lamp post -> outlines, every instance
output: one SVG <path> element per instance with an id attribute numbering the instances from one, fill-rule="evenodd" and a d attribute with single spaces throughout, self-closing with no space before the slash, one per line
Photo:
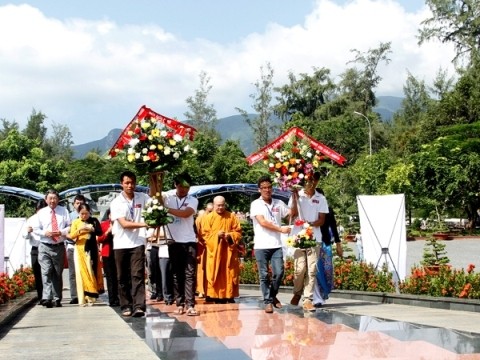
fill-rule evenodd
<path id="1" fill-rule="evenodd" d="M 354 114 L 361 116 L 365 118 L 367 122 L 369 130 L 369 149 L 370 157 L 372 154 L 372 132 L 371 125 L 370 121 L 367 116 L 366 116 L 362 113 L 355 111 L 354 110 Z"/>

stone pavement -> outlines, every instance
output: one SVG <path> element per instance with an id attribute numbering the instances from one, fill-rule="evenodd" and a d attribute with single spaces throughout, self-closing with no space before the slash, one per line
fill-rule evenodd
<path id="1" fill-rule="evenodd" d="M 241 288 L 241 295 L 236 304 L 197 304 L 199 316 L 173 315 L 175 306 L 168 306 L 162 303 L 148 302 L 146 318 L 121 318 L 118 308 L 111 308 L 100 302 L 91 307 L 82 307 L 68 304 L 69 299 L 66 291 L 62 307 L 49 309 L 26 302 L 19 307 L 23 312 L 7 324 L 1 320 L 7 313 L 0 311 L 0 353 L 3 359 L 173 359 L 229 359 L 363 359 L 480 359 L 480 313 L 434 309 L 405 305 L 373 303 L 372 302 L 331 297 L 325 306 L 311 313 L 306 313 L 299 307 L 288 305 L 291 297 L 291 289 L 283 289 L 278 297 L 284 304 L 283 309 L 276 309 L 274 314 L 264 314 L 259 288 Z"/>

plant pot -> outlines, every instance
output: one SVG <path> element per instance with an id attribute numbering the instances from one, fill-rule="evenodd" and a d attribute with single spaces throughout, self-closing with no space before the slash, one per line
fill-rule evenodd
<path id="1" fill-rule="evenodd" d="M 349 242 L 354 242 L 355 236 L 355 234 L 348 234 L 344 236 L 345 240 Z"/>
<path id="2" fill-rule="evenodd" d="M 432 235 L 435 239 L 440 240 L 450 240 L 452 239 L 450 234 L 448 233 L 433 233 Z"/>
<path id="3" fill-rule="evenodd" d="M 436 275 L 438 274 L 440 269 L 440 265 L 428 265 L 423 267 L 425 268 L 425 269 L 428 274 L 432 275 Z"/>

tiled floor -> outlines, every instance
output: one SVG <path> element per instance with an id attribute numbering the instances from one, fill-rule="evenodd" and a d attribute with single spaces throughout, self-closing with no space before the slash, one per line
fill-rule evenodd
<path id="1" fill-rule="evenodd" d="M 158 355 L 162 359 L 223 359 L 231 360 L 244 359 L 296 359 L 457 359 L 480 359 L 480 335 L 464 334 L 441 328 L 423 327 L 402 322 L 386 321 L 366 316 L 349 315 L 335 311 L 334 306 L 327 306 L 312 313 L 304 313 L 301 308 L 288 305 L 270 315 L 264 312 L 258 297 L 248 296 L 237 299 L 237 304 L 200 304 L 196 306 L 199 316 L 174 315 L 175 306 L 167 306 L 162 303 L 150 303 L 147 310 L 147 317 L 142 321 L 135 319 L 127 320 L 137 332 Z"/>

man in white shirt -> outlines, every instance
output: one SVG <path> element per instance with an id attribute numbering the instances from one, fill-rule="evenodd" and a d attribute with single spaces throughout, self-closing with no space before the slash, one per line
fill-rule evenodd
<path id="1" fill-rule="evenodd" d="M 198 206 L 198 200 L 194 197 L 188 194 L 192 181 L 189 174 L 183 173 L 174 177 L 175 194 L 163 194 L 164 204 L 168 211 L 174 218 L 174 223 L 167 225 L 172 237 L 175 242 L 169 245 L 169 256 L 172 267 L 174 290 L 176 298 L 177 314 L 183 314 L 186 309 L 186 314 L 190 316 L 198 315 L 195 309 L 196 270 L 197 264 L 196 254 L 197 252 L 196 235 L 194 229 L 194 215 L 196 214 Z"/>
<path id="2" fill-rule="evenodd" d="M 276 296 L 282 281 L 284 273 L 284 267 L 281 234 L 288 234 L 291 230 L 290 226 L 282 225 L 282 219 L 287 217 L 296 215 L 296 194 L 293 198 L 292 207 L 289 209 L 283 201 L 276 199 L 272 197 L 273 192 L 272 181 L 269 175 L 261 176 L 257 183 L 261 197 L 252 202 L 250 208 L 250 216 L 253 222 L 254 236 L 254 249 L 260 280 L 260 284 L 264 302 L 266 313 L 273 313 L 273 307 L 281 308 L 282 306 Z M 269 279 L 268 268 L 270 262 L 272 269 L 272 273 L 271 282 Z"/>
<path id="3" fill-rule="evenodd" d="M 43 289 L 41 273 L 41 267 L 38 258 L 39 253 L 38 249 L 40 244 L 40 237 L 33 233 L 33 229 L 32 225 L 37 217 L 37 212 L 41 209 L 47 206 L 46 200 L 42 199 L 37 202 L 36 207 L 36 213 L 27 219 L 25 229 L 22 235 L 24 239 L 28 240 L 31 247 L 31 263 L 35 281 L 35 286 L 37 293 L 38 304 L 43 304 L 42 298 L 43 294 Z"/>
<path id="4" fill-rule="evenodd" d="M 70 227 L 70 220 L 68 212 L 64 207 L 58 206 L 59 200 L 59 195 L 57 191 L 48 189 L 45 200 L 48 206 L 41 209 L 37 212 L 37 217 L 32 220 L 32 225 L 33 233 L 38 236 L 40 241 L 39 248 L 39 262 L 41 267 L 43 290 L 42 300 L 44 300 L 43 305 L 48 308 L 57 307 L 61 307 L 63 283 L 62 275 L 64 266 L 65 250 L 64 242 L 69 231 Z"/>
<path id="5" fill-rule="evenodd" d="M 299 302 L 303 293 L 303 309 L 306 311 L 315 311 L 313 300 L 313 293 L 316 276 L 316 267 L 322 240 L 321 226 L 324 224 L 326 215 L 329 211 L 327 201 L 324 195 L 316 192 L 315 187 L 318 181 L 311 181 L 306 183 L 304 190 L 301 190 L 298 195 L 298 216 L 299 224 L 294 227 L 292 233 L 295 234 L 301 231 L 306 223 L 312 227 L 317 246 L 304 249 L 296 248 L 294 254 L 294 281 L 293 296 L 290 303 L 296 306 Z M 293 202 L 293 198 L 289 201 Z"/>
<path id="6" fill-rule="evenodd" d="M 142 219 L 142 212 L 149 197 L 147 194 L 134 191 L 136 186 L 136 175 L 130 171 L 124 171 L 120 176 L 120 183 L 123 190 L 110 204 L 111 218 L 113 222 L 112 232 L 114 236 L 113 243 L 119 288 L 119 297 L 122 314 L 124 316 L 129 316 L 140 317 L 144 316 L 146 309 L 145 286 L 145 255 L 146 233 L 147 224 Z"/>

